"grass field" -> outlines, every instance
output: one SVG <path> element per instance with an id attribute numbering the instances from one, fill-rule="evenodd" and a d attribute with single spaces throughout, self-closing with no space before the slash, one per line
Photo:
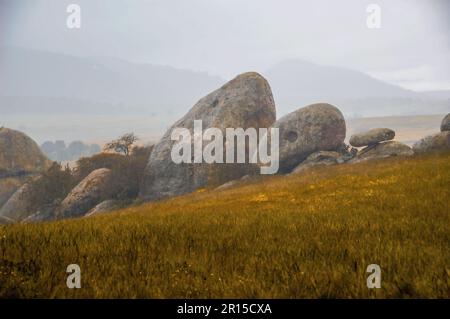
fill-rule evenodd
<path id="1" fill-rule="evenodd" d="M 405 159 L 396 158 L 364 163 L 314 169 L 300 175 L 268 177 L 223 191 L 202 190 L 192 194 L 156 203 L 141 205 L 103 216 L 41 224 L 21 224 L 0 227 L 0 297 L 89 298 L 125 298 L 229 298 L 407 298 L 411 297 L 450 298 L 450 154 Z M 66 266 L 74 263 L 81 266 L 81 289 L 67 289 L 66 284 Z M 368 289 L 366 285 L 366 266 L 379 263 L 381 271 L 381 289 Z"/>

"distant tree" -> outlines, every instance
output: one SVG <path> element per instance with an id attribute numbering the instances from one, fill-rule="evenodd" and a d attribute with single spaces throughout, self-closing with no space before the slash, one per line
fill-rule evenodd
<path id="1" fill-rule="evenodd" d="M 113 151 L 119 153 L 121 153 L 127 156 L 129 155 L 133 145 L 138 139 L 138 137 L 133 133 L 127 133 L 122 136 L 118 139 L 113 141 L 106 144 L 104 148 L 105 151 Z"/>

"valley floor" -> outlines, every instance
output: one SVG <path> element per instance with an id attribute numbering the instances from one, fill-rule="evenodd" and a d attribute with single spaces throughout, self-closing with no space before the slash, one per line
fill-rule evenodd
<path id="1" fill-rule="evenodd" d="M 317 298 L 407 298 L 411 297 L 450 298 L 450 154 L 408 158 L 394 158 L 378 161 L 313 169 L 298 175 L 266 177 L 223 191 L 201 190 L 196 193 L 164 201 L 134 207 L 102 216 L 40 224 L 19 224 L 0 227 L 0 297 L 87 298 Z M 79 264 L 81 271 L 81 289 L 68 289 L 66 268 L 69 264 Z M 381 268 L 381 289 L 367 289 L 368 264 L 378 264 Z"/>

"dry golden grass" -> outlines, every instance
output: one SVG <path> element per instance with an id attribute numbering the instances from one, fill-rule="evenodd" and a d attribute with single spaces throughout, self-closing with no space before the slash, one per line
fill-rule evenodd
<path id="1" fill-rule="evenodd" d="M 450 154 L 405 159 L 401 158 L 332 167 L 313 169 L 301 175 L 268 177 L 223 191 L 202 190 L 196 193 L 165 201 L 129 208 L 122 211 L 98 217 L 49 223 L 4 226 L 0 228 L 0 297 L 57 297 L 200 298 L 244 297 L 251 298 L 353 298 L 415 297 L 450 298 Z M 382 271 L 382 289 L 368 289 L 366 285 L 366 266 L 373 263 L 380 264 Z M 66 266 L 73 263 L 81 265 L 82 289 L 66 288 Z"/>

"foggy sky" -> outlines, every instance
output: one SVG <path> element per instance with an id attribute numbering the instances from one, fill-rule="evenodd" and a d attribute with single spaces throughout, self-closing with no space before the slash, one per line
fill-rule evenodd
<path id="1" fill-rule="evenodd" d="M 414 90 L 433 90 L 450 89 L 450 1 L 388 0 L 307 1 L 291 0 L 109 0 L 0 0 L 0 45 L 17 46 L 65 53 L 78 56 L 111 56 L 137 62 L 145 62 L 207 72 L 229 79 L 239 73 L 251 70 L 262 72 L 285 59 L 297 58 L 321 64 L 341 66 L 362 71 L 380 79 Z M 66 8 L 71 2 L 81 5 L 82 27 L 79 31 L 66 28 Z M 366 8 L 371 2 L 381 6 L 381 29 L 367 29 L 366 24 Z"/>

